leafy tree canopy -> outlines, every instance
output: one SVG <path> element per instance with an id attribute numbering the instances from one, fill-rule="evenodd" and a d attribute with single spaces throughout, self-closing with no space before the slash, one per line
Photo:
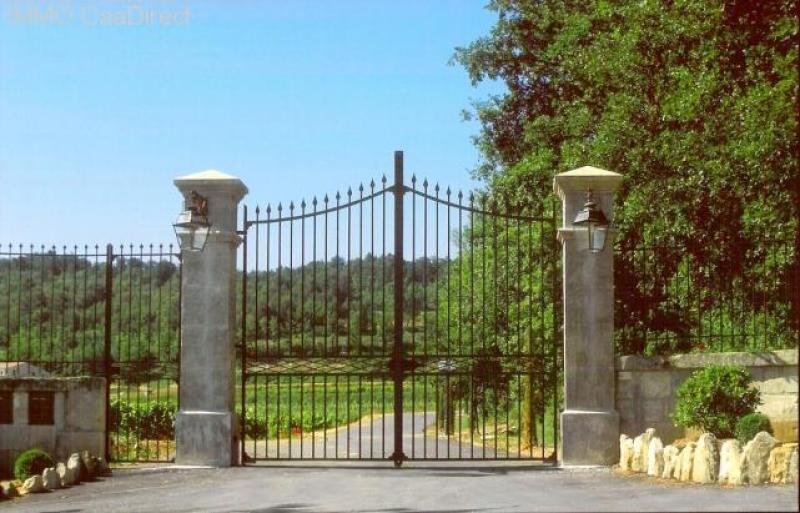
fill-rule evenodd
<path id="1" fill-rule="evenodd" d="M 553 174 L 588 164 L 624 174 L 616 216 L 620 249 L 649 244 L 667 248 L 653 254 L 649 272 L 669 279 L 688 258 L 723 285 L 738 276 L 743 283 L 759 283 L 759 273 L 774 273 L 764 262 L 777 260 L 764 249 L 763 237 L 785 241 L 782 271 L 791 275 L 798 262 L 792 247 L 799 245 L 800 177 L 798 170 L 798 26 L 795 1 L 696 0 L 666 1 L 638 0 L 492 0 L 488 7 L 499 16 L 489 34 L 456 51 L 454 60 L 466 69 L 474 83 L 490 80 L 503 81 L 506 92 L 475 103 L 472 113 L 483 127 L 475 140 L 484 157 L 474 173 L 485 182 L 493 199 L 510 207 L 534 210 L 551 192 Z M 628 269 L 627 282 L 640 285 L 644 277 Z M 699 289 L 713 286 L 694 275 Z"/>
<path id="2" fill-rule="evenodd" d="M 489 182 L 491 191 L 511 204 L 525 205 L 538 201 L 551 186 L 552 174 L 591 163 L 626 175 L 617 221 L 625 241 L 650 236 L 663 240 L 693 241 L 698 246 L 765 235 L 774 229 L 784 236 L 794 235 L 798 206 L 797 79 L 798 28 L 792 1 L 635 1 L 493 0 L 488 7 L 499 14 L 491 34 L 457 50 L 454 58 L 468 70 L 473 83 L 489 79 L 505 81 L 507 92 L 477 104 L 475 111 L 483 127 L 477 141 L 485 158 L 475 174 Z"/>

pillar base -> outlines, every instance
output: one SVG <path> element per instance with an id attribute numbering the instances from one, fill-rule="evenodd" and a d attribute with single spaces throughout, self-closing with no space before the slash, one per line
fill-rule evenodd
<path id="1" fill-rule="evenodd" d="M 239 464 L 238 440 L 238 420 L 235 414 L 231 412 L 179 411 L 176 418 L 176 464 L 221 467 L 227 467 Z"/>
<path id="2" fill-rule="evenodd" d="M 561 438 L 560 463 L 565 466 L 570 465 L 611 465 L 617 462 L 619 458 L 619 414 L 615 411 L 598 411 L 566 410 L 561 413 Z"/>

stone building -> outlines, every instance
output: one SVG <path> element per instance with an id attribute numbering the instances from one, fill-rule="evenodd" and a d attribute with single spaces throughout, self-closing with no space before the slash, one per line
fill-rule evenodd
<path id="1" fill-rule="evenodd" d="M 65 460 L 73 451 L 88 450 L 94 454 L 104 454 L 106 418 L 105 399 L 105 379 L 96 377 L 60 377 L 52 376 L 42 369 L 27 362 L 2 362 L 0 366 L 0 476 L 9 475 L 13 470 L 13 463 L 18 454 L 35 446 L 48 452 L 58 459 Z"/>

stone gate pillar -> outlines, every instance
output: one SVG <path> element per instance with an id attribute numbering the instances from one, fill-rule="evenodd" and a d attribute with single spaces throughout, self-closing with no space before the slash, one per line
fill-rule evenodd
<path id="1" fill-rule="evenodd" d="M 176 178 L 173 182 L 189 205 L 192 190 L 207 199 L 208 219 L 211 226 L 205 247 L 201 252 L 182 251 L 180 374 L 180 408 L 176 421 L 176 463 L 188 465 L 205 465 L 223 467 L 238 463 L 238 422 L 235 412 L 235 375 L 236 261 L 240 238 L 237 232 L 237 206 L 249 189 L 237 178 L 215 171 L 206 171 Z"/>
<path id="2" fill-rule="evenodd" d="M 615 375 L 613 339 L 614 295 L 613 288 L 613 231 L 609 231 L 605 249 L 597 253 L 590 253 L 586 228 L 572 225 L 575 216 L 585 205 L 587 188 L 591 189 L 597 206 L 603 210 L 609 220 L 613 218 L 613 206 L 614 194 L 621 182 L 623 175 L 588 166 L 555 175 L 554 188 L 563 203 L 563 223 L 557 235 L 563 246 L 564 390 L 564 410 L 561 414 L 561 449 L 559 453 L 562 465 L 611 465 L 618 459 L 619 418 L 615 408 Z"/>

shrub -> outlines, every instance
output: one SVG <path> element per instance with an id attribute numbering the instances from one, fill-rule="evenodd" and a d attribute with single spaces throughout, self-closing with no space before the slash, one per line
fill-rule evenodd
<path id="1" fill-rule="evenodd" d="M 40 474 L 47 468 L 55 466 L 55 462 L 51 456 L 46 452 L 40 449 L 34 448 L 26 451 L 22 453 L 16 458 L 14 466 L 14 475 L 16 479 L 23 481 L 32 476 Z"/>
<path id="2" fill-rule="evenodd" d="M 160 402 L 150 402 L 138 404 L 115 400 L 111 402 L 110 415 L 112 429 L 121 435 L 142 440 L 166 440 L 174 438 L 174 425 L 177 407 L 172 404 Z"/>
<path id="3" fill-rule="evenodd" d="M 753 379 L 746 369 L 740 366 L 711 365 L 693 373 L 676 391 L 677 398 L 675 410 L 671 416 L 676 425 L 695 428 L 710 432 L 721 438 L 729 438 L 733 436 L 736 423 L 738 419 L 752 412 L 760 402 L 760 395 L 758 391 L 750 387 Z"/>
<path id="4" fill-rule="evenodd" d="M 742 445 L 754 438 L 758 432 L 765 431 L 773 435 L 773 430 L 769 418 L 765 415 L 758 412 L 753 412 L 742 417 L 736 422 L 735 429 L 735 435 Z"/>

